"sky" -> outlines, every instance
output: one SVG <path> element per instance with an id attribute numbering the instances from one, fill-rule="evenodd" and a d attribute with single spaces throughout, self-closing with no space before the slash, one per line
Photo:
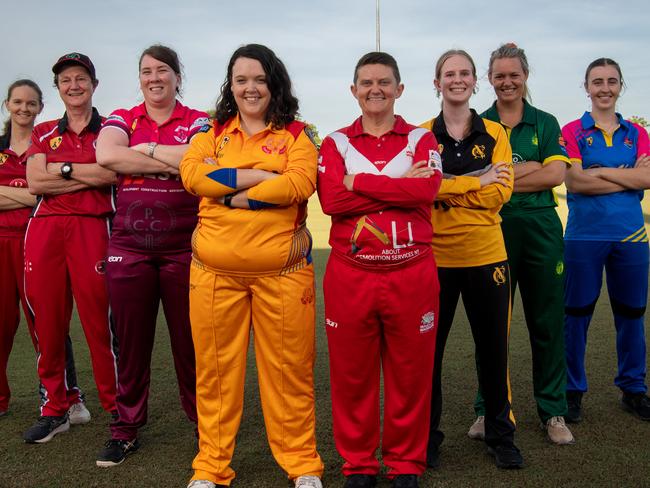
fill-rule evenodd
<path id="1" fill-rule="evenodd" d="M 183 104 L 199 109 L 213 108 L 232 52 L 243 43 L 262 43 L 272 48 L 288 67 L 303 118 L 317 126 L 321 136 L 349 124 L 361 113 L 349 90 L 354 67 L 360 56 L 375 49 L 375 0 L 283 1 L 274 3 L 260 0 L 230 1 L 107 0 L 82 2 L 33 0 L 0 0 L 4 39 L 0 88 L 4 100 L 6 87 L 17 78 L 32 78 L 44 90 L 45 108 L 38 121 L 61 117 L 64 108 L 53 85 L 51 67 L 59 56 L 76 50 L 92 57 L 100 83 L 93 102 L 103 114 L 143 102 L 137 79 L 139 54 L 150 45 L 158 42 L 175 48 L 184 66 Z M 441 110 L 432 85 L 435 60 L 448 48 L 463 48 L 472 55 L 478 68 L 479 91 L 469 103 L 481 112 L 496 99 L 486 76 L 490 51 L 509 41 L 525 49 L 531 68 L 529 85 L 534 105 L 555 115 L 562 125 L 580 116 L 590 106 L 582 85 L 586 66 L 597 57 L 611 57 L 620 63 L 627 86 L 617 107 L 624 116 L 638 115 L 650 120 L 650 1 L 632 0 L 618 4 L 604 0 L 485 1 L 381 0 L 381 50 L 391 53 L 398 61 L 405 89 L 395 111 L 415 125 L 435 116 Z"/>

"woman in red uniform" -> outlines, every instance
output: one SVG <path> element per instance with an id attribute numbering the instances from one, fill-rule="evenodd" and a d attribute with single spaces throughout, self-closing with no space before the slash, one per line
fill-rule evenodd
<path id="1" fill-rule="evenodd" d="M 41 90 L 32 80 L 18 80 L 10 85 L 4 105 L 11 116 L 6 123 L 4 133 L 0 138 L 0 291 L 0 370 L 0 415 L 4 415 L 9 407 L 10 391 L 6 373 L 6 367 L 20 319 L 19 300 L 23 305 L 29 331 L 36 348 L 32 322 L 27 312 L 24 291 L 23 240 L 28 218 L 36 199 L 27 189 L 24 155 L 29 146 L 34 122 L 43 107 Z"/>
<path id="2" fill-rule="evenodd" d="M 27 149 L 30 144 L 34 121 L 43 108 L 42 91 L 36 83 L 28 79 L 22 79 L 16 81 L 9 86 L 4 105 L 10 116 L 5 125 L 4 133 L 0 137 L 0 288 L 2 292 L 0 298 L 0 416 L 6 414 L 10 397 L 10 391 L 6 375 L 6 367 L 20 319 L 19 301 L 22 305 L 27 325 L 34 347 L 37 348 L 32 318 L 29 312 L 24 292 L 24 236 L 28 219 L 36 200 L 27 187 L 25 158 Z M 71 394 L 78 394 L 79 401 L 73 404 L 68 411 L 70 422 L 74 424 L 87 423 L 90 419 L 90 414 L 83 402 L 83 395 L 77 386 L 71 342 L 68 335 L 66 342 L 66 359 L 67 387 Z"/>
<path id="3" fill-rule="evenodd" d="M 119 173 L 117 207 L 109 246 L 106 270 L 111 304 L 119 346 L 117 403 L 117 414 L 110 425 L 111 437 L 97 457 L 96 464 L 102 468 L 121 464 L 127 455 L 138 449 L 137 431 L 146 424 L 151 360 L 158 309 L 161 300 L 165 313 L 179 386 L 182 406 L 189 420 L 196 423 L 194 351 L 189 320 L 189 268 L 191 257 L 191 235 L 197 221 L 198 199 L 185 191 L 179 177 L 178 166 L 191 138 L 208 122 L 208 114 L 184 106 L 177 99 L 181 84 L 181 66 L 177 53 L 166 46 L 154 45 L 143 51 L 139 63 L 139 77 L 144 103 L 130 109 L 118 109 L 107 118 L 98 140 L 97 155 L 100 165 Z"/>
<path id="4" fill-rule="evenodd" d="M 111 187 L 115 180 L 115 174 L 98 166 L 95 159 L 95 145 L 102 118 L 92 104 L 92 96 L 98 85 L 95 68 L 89 57 L 76 52 L 64 55 L 53 65 L 54 82 L 65 108 L 64 117 L 39 124 L 32 133 L 32 143 L 27 152 L 27 179 L 30 192 L 39 196 L 25 234 L 25 290 L 38 341 L 38 372 L 43 388 L 43 402 L 39 421 L 24 433 L 23 438 L 28 443 L 47 443 L 54 435 L 69 429 L 68 408 L 78 400 L 78 395 L 71 396 L 68 387 L 69 372 L 66 365 L 66 341 L 74 300 L 90 351 L 94 375 L 102 407 L 110 413 L 115 407 L 115 359 L 110 328 L 108 298 L 104 274 L 104 262 L 107 247 L 109 220 L 113 212 Z"/>

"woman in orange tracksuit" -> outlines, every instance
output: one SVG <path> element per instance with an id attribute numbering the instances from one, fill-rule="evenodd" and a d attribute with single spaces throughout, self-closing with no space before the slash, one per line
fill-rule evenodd
<path id="1" fill-rule="evenodd" d="M 311 253 L 311 237 L 306 227 L 306 204 L 316 185 L 317 150 L 304 123 L 295 121 L 299 101 L 291 94 L 291 85 L 285 66 L 266 46 L 252 44 L 241 47 L 233 54 L 217 106 L 215 128 L 207 127 L 193 139 L 179 169 L 186 190 L 202 197 L 199 209 L 199 221 L 193 237 L 193 259 L 190 277 L 190 315 L 196 356 L 199 451 L 193 463 L 194 475 L 189 488 L 208 488 L 229 485 L 235 476 L 230 464 L 242 412 L 245 368 L 251 325 L 253 330 L 262 404 L 269 443 L 274 457 L 298 488 L 320 488 L 323 464 L 316 450 L 313 381 L 314 349 L 314 277 Z"/>

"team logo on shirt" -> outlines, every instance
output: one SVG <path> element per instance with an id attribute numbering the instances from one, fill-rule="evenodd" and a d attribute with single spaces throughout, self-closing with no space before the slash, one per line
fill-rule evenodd
<path id="1" fill-rule="evenodd" d="M 177 126 L 175 130 L 174 131 L 174 138 L 178 143 L 183 144 L 187 142 L 188 128 L 184 126 Z"/>
<path id="2" fill-rule="evenodd" d="M 422 317 L 420 327 L 420 333 L 425 333 L 431 330 L 435 327 L 435 315 L 433 311 L 425 313 Z"/>
<path id="3" fill-rule="evenodd" d="M 558 138 L 558 142 L 561 147 L 566 147 L 566 142 L 562 135 L 560 134 Z"/>
<path id="4" fill-rule="evenodd" d="M 131 126 L 131 133 L 133 133 L 134 132 L 138 122 L 138 119 L 134 119 Z"/>
<path id="5" fill-rule="evenodd" d="M 485 159 L 486 156 L 485 151 L 485 147 L 486 146 L 482 145 L 475 144 L 472 149 L 471 153 L 475 160 L 476 159 Z"/>
<path id="6" fill-rule="evenodd" d="M 538 146 L 538 138 L 536 134 L 532 137 L 532 139 L 531 141 L 533 146 Z"/>
<path id="7" fill-rule="evenodd" d="M 557 275 L 562 275 L 564 270 L 564 265 L 563 261 L 558 261 L 558 263 L 556 265 L 555 271 Z"/>
<path id="8" fill-rule="evenodd" d="M 442 160 L 441 156 L 439 152 L 435 150 L 429 150 L 429 157 L 428 164 L 429 168 L 442 172 Z"/>
<path id="9" fill-rule="evenodd" d="M 301 299 L 302 304 L 306 305 L 309 304 L 313 303 L 314 299 L 314 292 L 313 288 L 306 288 L 303 292 Z"/>
<path id="10" fill-rule="evenodd" d="M 505 266 L 495 266 L 494 271 L 492 276 L 494 281 L 497 285 L 501 285 L 505 284 L 507 279 L 506 276 L 506 271 Z"/>
<path id="11" fill-rule="evenodd" d="M 633 147 L 633 143 L 630 139 L 626 137 L 623 142 L 623 143 L 626 147 L 631 149 Z"/>
<path id="12" fill-rule="evenodd" d="M 591 137 L 587 137 L 586 140 L 587 144 L 589 147 L 592 146 L 593 142 L 593 137 L 589 136 Z"/>
<path id="13" fill-rule="evenodd" d="M 526 162 L 526 161 L 522 156 L 517 153 L 512 152 L 514 153 L 512 155 L 512 160 L 513 164 L 518 164 Z"/>
<path id="14" fill-rule="evenodd" d="M 49 144 L 52 150 L 56 150 L 60 145 L 62 141 L 62 136 L 57 136 L 59 137 L 55 137 L 49 140 Z"/>
<path id="15" fill-rule="evenodd" d="M 0 165 L 3 165 L 5 163 L 9 156 L 7 154 L 1 153 L 0 154 Z"/>
<path id="16" fill-rule="evenodd" d="M 282 138 L 270 137 L 266 139 L 265 143 L 262 147 L 262 151 L 268 154 L 284 154 L 287 149 L 286 142 L 287 144 L 287 138 Z"/>

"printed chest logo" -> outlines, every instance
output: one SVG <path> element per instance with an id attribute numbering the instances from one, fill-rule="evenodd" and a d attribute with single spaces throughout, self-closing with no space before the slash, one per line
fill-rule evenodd
<path id="1" fill-rule="evenodd" d="M 138 119 L 134 119 L 131 125 L 131 132 L 132 134 L 135 130 L 138 122 Z"/>
<path id="2" fill-rule="evenodd" d="M 589 147 L 592 146 L 593 142 L 593 137 L 589 136 L 591 137 L 587 137 L 586 140 L 587 144 Z"/>
<path id="3" fill-rule="evenodd" d="M 564 265 L 563 261 L 558 261 L 556 265 L 555 271 L 557 275 L 562 275 L 564 270 Z"/>
<path id="4" fill-rule="evenodd" d="M 498 286 L 506 283 L 506 271 L 505 266 L 498 266 L 494 268 L 494 271 L 492 276 L 494 281 Z"/>
<path id="5" fill-rule="evenodd" d="M 222 157 L 223 155 L 222 151 L 227 144 L 228 144 L 230 140 L 230 136 L 224 136 L 219 144 L 216 156 L 217 159 Z"/>
<path id="6" fill-rule="evenodd" d="M 158 247 L 172 235 L 177 225 L 176 219 L 176 215 L 172 209 L 165 203 L 158 201 L 151 205 L 145 205 L 142 201 L 138 201 L 131 204 L 127 210 L 124 225 L 130 232 L 134 240 L 139 244 L 149 249 Z"/>
<path id="7" fill-rule="evenodd" d="M 62 136 L 57 136 L 59 137 L 55 137 L 49 140 L 49 145 L 52 150 L 56 150 L 60 145 L 62 141 Z"/>
<path id="8" fill-rule="evenodd" d="M 513 164 L 518 164 L 525 163 L 526 161 L 520 154 L 516 153 L 513 152 L 512 156 L 512 160 Z"/>
<path id="9" fill-rule="evenodd" d="M 269 154 L 284 154 L 287 149 L 286 143 L 288 139 L 284 138 L 268 137 L 265 142 L 261 149 L 264 153 Z"/>
<path id="10" fill-rule="evenodd" d="M 534 135 L 531 140 L 532 145 L 534 146 L 538 146 L 538 139 L 537 135 Z"/>
<path id="11" fill-rule="evenodd" d="M 631 149 L 633 147 L 633 143 L 630 139 L 626 137 L 623 142 L 624 145 L 629 149 Z"/>
<path id="12" fill-rule="evenodd" d="M 174 139 L 178 142 L 182 144 L 183 144 L 187 141 L 188 131 L 188 127 L 182 126 L 177 126 L 175 130 L 174 131 Z"/>
<path id="13" fill-rule="evenodd" d="M 10 156 L 6 155 L 8 154 L 0 153 L 0 166 L 4 164 L 8 158 Z"/>
<path id="14" fill-rule="evenodd" d="M 471 153 L 475 160 L 476 159 L 484 159 L 486 158 L 485 147 L 486 146 L 482 145 L 475 144 L 472 149 Z"/>

